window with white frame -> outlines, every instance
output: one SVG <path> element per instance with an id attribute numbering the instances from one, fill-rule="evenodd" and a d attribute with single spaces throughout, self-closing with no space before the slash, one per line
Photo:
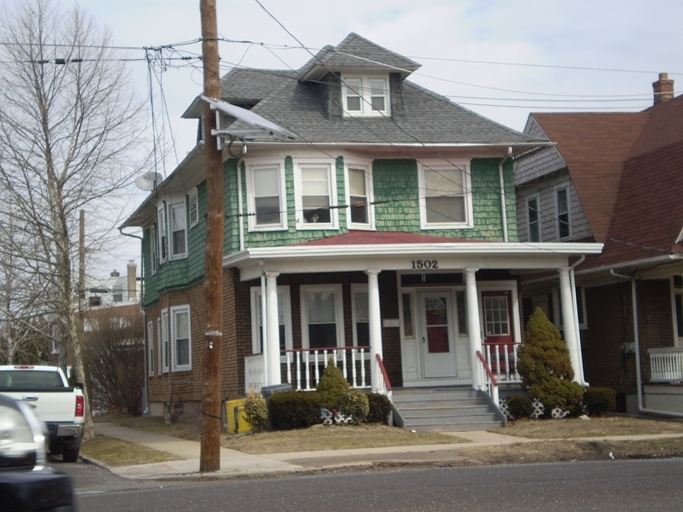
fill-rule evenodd
<path id="1" fill-rule="evenodd" d="M 157 247 L 156 230 L 154 226 L 150 228 L 150 269 L 152 275 L 156 274 L 157 268 L 157 257 L 158 259 L 157 251 Z"/>
<path id="2" fill-rule="evenodd" d="M 199 217 L 198 206 L 198 191 L 196 187 L 188 194 L 189 212 L 189 223 L 190 227 L 195 226 L 198 222 Z"/>
<path id="3" fill-rule="evenodd" d="M 181 306 L 176 306 L 171 308 L 171 323 L 172 349 L 173 371 L 182 371 L 191 370 L 191 339 L 190 316 L 190 308 L 188 304 Z"/>
<path id="4" fill-rule="evenodd" d="M 373 199 L 373 190 L 371 166 L 353 163 L 347 164 L 347 202 L 348 206 L 347 221 L 349 228 L 354 229 L 374 229 L 374 209 L 372 205 Z"/>
<path id="5" fill-rule="evenodd" d="M 261 163 L 257 161 L 247 167 L 248 209 L 250 214 L 249 218 L 249 230 L 278 230 L 287 228 L 286 203 L 284 168 L 278 163 Z"/>
<path id="6" fill-rule="evenodd" d="M 334 161 L 327 162 L 295 162 L 297 192 L 296 197 L 297 225 L 298 229 L 336 229 L 338 225 L 338 217 L 336 208 L 336 193 L 335 168 Z"/>
<path id="7" fill-rule="evenodd" d="M 165 373 L 169 371 L 170 367 L 170 348 L 168 326 L 168 310 L 164 309 L 161 313 L 160 324 L 158 330 L 160 342 L 160 355 L 162 372 Z"/>
<path id="8" fill-rule="evenodd" d="M 558 234 L 558 239 L 562 240 L 570 238 L 571 234 L 570 225 L 569 192 L 569 187 L 564 187 L 555 189 L 556 197 L 556 214 Z"/>
<path id="9" fill-rule="evenodd" d="M 301 286 L 302 341 L 304 348 L 318 349 L 333 348 L 344 345 L 342 290 L 340 285 L 329 286 L 325 285 Z"/>
<path id="10" fill-rule="evenodd" d="M 418 175 L 420 199 L 421 223 L 423 229 L 469 228 L 473 226 L 473 219 L 470 182 L 469 162 L 462 161 L 456 162 L 420 162 Z"/>
<path id="11" fill-rule="evenodd" d="M 148 320 L 147 325 L 147 332 L 148 354 L 148 375 L 153 377 L 154 373 L 154 358 L 155 354 L 154 347 L 155 341 L 153 333 L 153 322 Z"/>
<path id="12" fill-rule="evenodd" d="M 390 104 L 389 81 L 387 76 L 343 76 L 342 83 L 343 106 L 344 116 L 388 116 L 391 114 L 390 109 Z"/>
<path id="13" fill-rule="evenodd" d="M 367 285 L 351 285 L 352 301 L 352 318 L 354 330 L 353 333 L 353 345 L 366 347 L 370 345 L 369 310 L 369 298 Z"/>
<path id="14" fill-rule="evenodd" d="M 292 334 L 291 315 L 290 294 L 288 286 L 277 286 L 278 312 L 279 340 L 280 350 L 292 350 Z M 261 287 L 252 287 L 251 292 L 252 334 L 252 349 L 254 354 L 263 353 L 263 346 L 264 342 L 263 333 L 263 307 Z"/>
<path id="15" fill-rule="evenodd" d="M 164 263 L 167 258 L 167 252 L 168 248 L 167 241 L 167 233 L 166 210 L 165 203 L 161 202 L 157 208 L 157 223 L 159 250 L 159 259 L 160 263 Z"/>
<path id="16" fill-rule="evenodd" d="M 527 198 L 527 215 L 528 237 L 530 242 L 541 242 L 541 227 L 539 209 L 539 200 L 537 196 Z"/>
<path id="17" fill-rule="evenodd" d="M 187 257 L 187 239 L 186 204 L 184 199 L 172 202 L 169 206 L 169 227 L 171 247 L 170 256 L 170 260 L 179 259 Z"/>

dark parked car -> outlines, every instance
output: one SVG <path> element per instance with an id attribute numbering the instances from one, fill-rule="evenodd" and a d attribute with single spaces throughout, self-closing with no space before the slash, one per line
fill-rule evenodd
<path id="1" fill-rule="evenodd" d="M 46 466 L 46 441 L 44 425 L 38 419 L 29 406 L 22 402 L 17 402 L 6 396 L 0 394 L 0 495 L 1 499 L 0 508 L 5 512 L 75 512 L 72 483 L 69 476 L 54 469 Z"/>

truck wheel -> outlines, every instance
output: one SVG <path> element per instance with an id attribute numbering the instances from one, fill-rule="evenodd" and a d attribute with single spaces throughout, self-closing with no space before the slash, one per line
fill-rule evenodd
<path id="1" fill-rule="evenodd" d="M 80 443 L 75 445 L 67 445 L 63 446 L 63 461 L 65 462 L 72 463 L 77 462 L 80 448 Z"/>

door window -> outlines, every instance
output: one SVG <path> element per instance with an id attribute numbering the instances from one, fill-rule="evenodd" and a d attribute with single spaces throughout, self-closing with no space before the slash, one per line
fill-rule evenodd
<path id="1" fill-rule="evenodd" d="M 427 343 L 429 353 L 446 353 L 450 351 L 449 345 L 448 322 L 448 317 L 445 298 L 427 298 L 425 301 L 425 312 L 427 335 Z"/>

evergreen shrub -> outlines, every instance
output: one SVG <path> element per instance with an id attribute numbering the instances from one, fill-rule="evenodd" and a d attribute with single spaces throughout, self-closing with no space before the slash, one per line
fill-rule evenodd
<path id="1" fill-rule="evenodd" d="M 272 428 L 275 430 L 288 430 L 298 428 L 307 428 L 320 422 L 320 410 L 321 404 L 319 395 L 313 392 L 297 391 L 287 391 L 285 392 L 275 393 L 270 396 L 268 406 Z"/>
<path id="2" fill-rule="evenodd" d="M 525 343 L 518 352 L 518 371 L 521 376 L 523 389 L 528 390 L 530 399 L 536 398 L 543 403 L 547 414 L 557 407 L 572 412 L 577 411 L 583 396 L 583 388 L 577 383 L 572 382 L 574 373 L 566 343 L 561 339 L 560 332 L 546 317 L 541 309 L 537 308 L 530 318 L 525 335 Z"/>
<path id="3" fill-rule="evenodd" d="M 250 391 L 244 401 L 244 410 L 247 421 L 255 432 L 259 432 L 266 429 L 269 423 L 268 409 L 266 401 L 261 395 Z"/>
<path id="4" fill-rule="evenodd" d="M 392 405 L 390 400 L 384 395 L 377 393 L 367 393 L 367 396 L 369 404 L 369 412 L 365 420 L 368 423 L 381 423 L 388 424 L 389 416 L 392 411 Z"/>
<path id="5" fill-rule="evenodd" d="M 317 386 L 316 389 L 321 401 L 321 406 L 329 410 L 340 410 L 340 401 L 345 392 L 349 389 L 350 385 L 343 376 L 342 371 L 335 364 L 334 359 L 330 358 Z"/>
<path id="6" fill-rule="evenodd" d="M 589 387 L 585 389 L 583 399 L 583 404 L 587 407 L 589 416 L 603 416 L 610 412 L 614 412 L 617 408 L 616 397 L 616 392 L 614 389 L 606 387 L 599 387 Z"/>
<path id="7" fill-rule="evenodd" d="M 339 402 L 339 405 L 342 412 L 347 415 L 352 415 L 358 424 L 362 424 L 369 413 L 369 401 L 366 393 L 358 389 L 349 388 L 342 396 Z"/>
<path id="8" fill-rule="evenodd" d="M 506 398 L 506 402 L 511 415 L 514 419 L 529 418 L 533 411 L 533 400 L 527 396 L 517 395 L 512 395 Z"/>

